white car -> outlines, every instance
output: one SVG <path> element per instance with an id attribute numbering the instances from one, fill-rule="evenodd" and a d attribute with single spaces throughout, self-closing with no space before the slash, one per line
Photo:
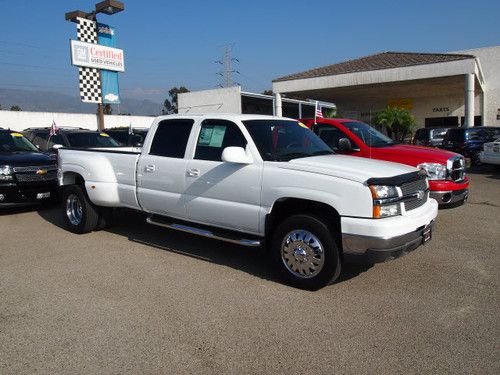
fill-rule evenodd
<path id="1" fill-rule="evenodd" d="M 479 155 L 481 162 L 485 164 L 489 164 L 500 165 L 500 138 L 492 142 L 486 143 L 483 146 L 483 150 Z"/>
<path id="2" fill-rule="evenodd" d="M 62 187 L 63 216 L 68 229 L 76 233 L 84 233 L 103 227 L 106 208 L 125 207 L 149 213 L 147 221 L 151 224 L 247 246 L 259 246 L 266 243 L 279 271 L 289 283 L 301 288 L 316 289 L 325 286 L 339 276 L 343 261 L 349 256 L 373 257 L 377 260 L 391 259 L 414 249 L 431 239 L 431 232 L 437 213 L 437 202 L 429 197 L 428 181 L 425 173 L 407 165 L 334 154 L 322 140 L 295 120 L 271 116 L 210 114 L 204 115 L 162 116 L 156 119 L 147 135 L 141 152 L 131 148 L 84 150 L 63 148 L 59 150 L 59 180 Z"/>

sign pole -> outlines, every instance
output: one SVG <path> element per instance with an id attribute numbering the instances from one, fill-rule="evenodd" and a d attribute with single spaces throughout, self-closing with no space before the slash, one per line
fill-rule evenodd
<path id="1" fill-rule="evenodd" d="M 103 107 L 102 103 L 98 103 L 97 107 L 98 121 L 98 129 L 101 133 L 103 131 L 105 127 L 104 122 L 104 114 Z"/>

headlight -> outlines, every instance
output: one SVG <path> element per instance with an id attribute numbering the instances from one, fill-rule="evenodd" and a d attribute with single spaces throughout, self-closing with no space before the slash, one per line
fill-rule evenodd
<path id="1" fill-rule="evenodd" d="M 394 216 L 401 214 L 400 203 L 396 203 L 400 198 L 397 190 L 395 186 L 379 185 L 371 185 L 370 190 L 372 194 L 373 200 L 373 218 L 380 218 Z"/>
<path id="2" fill-rule="evenodd" d="M 417 168 L 425 170 L 427 174 L 429 180 L 445 180 L 447 176 L 447 170 L 446 166 L 438 163 L 422 163 L 417 166 Z"/>
<path id="3" fill-rule="evenodd" d="M 372 195 L 374 199 L 381 198 L 398 197 L 398 193 L 396 188 L 395 186 L 377 185 L 371 185 L 370 188 Z"/>
<path id="4" fill-rule="evenodd" d="M 12 168 L 8 165 L 0 165 L 0 181 L 3 181 L 12 180 L 13 178 L 12 174 L 13 172 Z"/>

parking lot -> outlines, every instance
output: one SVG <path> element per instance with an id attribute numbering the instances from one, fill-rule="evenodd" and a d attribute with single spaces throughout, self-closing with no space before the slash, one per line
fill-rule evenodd
<path id="1" fill-rule="evenodd" d="M 143 216 L 130 212 L 121 212 L 114 226 L 103 231 L 77 236 L 63 229 L 59 209 L 27 210 L 0 214 L 0 373 L 293 373 L 457 373 L 496 374 L 500 372 L 500 276 L 500 168 L 483 167 L 470 172 L 471 194 L 467 205 L 440 211 L 433 241 L 398 260 L 373 266 L 351 265 L 346 267 L 340 281 L 317 292 L 307 292 L 286 286 L 274 278 L 272 268 L 263 252 L 174 232 L 145 224 Z"/>

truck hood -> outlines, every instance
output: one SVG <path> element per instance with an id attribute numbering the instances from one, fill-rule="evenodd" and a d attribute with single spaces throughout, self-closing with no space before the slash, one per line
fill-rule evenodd
<path id="1" fill-rule="evenodd" d="M 4 153 L 0 152 L 0 165 L 19 166 L 28 166 L 51 165 L 56 163 L 55 157 L 48 154 L 37 152 L 14 152 Z"/>
<path id="2" fill-rule="evenodd" d="M 346 179 L 363 183 L 370 178 L 391 177 L 415 171 L 415 168 L 402 164 L 376 160 L 343 155 L 324 155 L 304 158 L 294 159 L 286 163 L 280 163 L 279 167 L 287 169 L 297 170 L 305 172 L 323 174 Z"/>
<path id="3" fill-rule="evenodd" d="M 446 165 L 446 162 L 450 157 L 459 156 L 459 154 L 436 148 L 401 144 L 387 147 L 375 148 L 372 149 L 373 157 L 379 158 L 385 160 L 397 162 L 403 162 L 409 165 L 416 166 L 421 163 L 428 162 L 438 163 Z"/>

